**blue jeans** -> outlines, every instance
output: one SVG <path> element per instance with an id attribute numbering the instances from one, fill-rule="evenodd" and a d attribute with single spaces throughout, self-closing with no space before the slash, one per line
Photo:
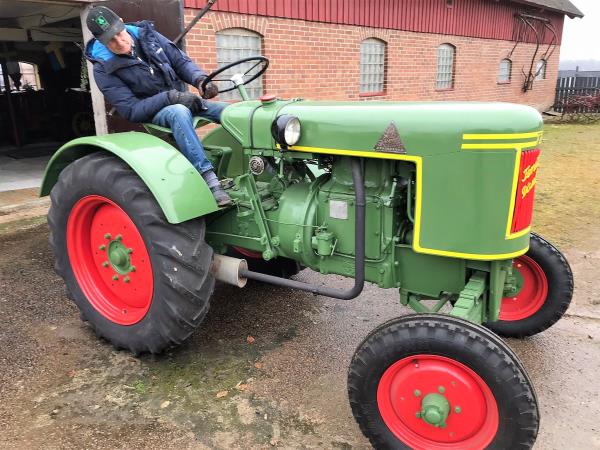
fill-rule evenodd
<path id="1" fill-rule="evenodd" d="M 180 150 L 192 164 L 201 174 L 209 170 L 213 170 L 213 166 L 207 158 L 202 143 L 197 135 L 192 123 L 192 113 L 186 106 L 179 104 L 175 104 L 163 108 L 152 118 L 152 123 L 164 127 L 171 128 L 176 142 Z M 221 111 L 229 104 L 222 102 L 214 102 L 206 101 L 205 104 L 208 109 L 197 114 L 220 124 Z"/>

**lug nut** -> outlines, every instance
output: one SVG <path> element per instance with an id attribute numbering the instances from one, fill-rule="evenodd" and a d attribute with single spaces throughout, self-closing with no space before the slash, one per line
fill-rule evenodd
<path id="1" fill-rule="evenodd" d="M 416 397 L 420 397 L 421 395 L 420 389 L 419 391 L 418 389 L 414 391 L 414 396 Z"/>
<path id="2" fill-rule="evenodd" d="M 115 239 L 115 240 L 120 241 L 122 240 L 122 234 L 121 236 L 120 234 L 116 236 Z"/>
<path id="3" fill-rule="evenodd" d="M 117 281 L 119 279 L 118 275 L 113 275 L 112 279 L 115 281 Z"/>
<path id="4" fill-rule="evenodd" d="M 126 276 L 127 277 L 124 277 L 123 281 L 124 283 L 128 283 L 130 282 L 130 278 Z"/>
<path id="5" fill-rule="evenodd" d="M 105 239 L 109 239 L 111 238 L 111 234 L 110 233 L 106 233 L 104 236 Z"/>
<path id="6" fill-rule="evenodd" d="M 462 410 L 460 406 L 456 406 L 455 409 L 455 413 L 461 413 Z"/>
<path id="7" fill-rule="evenodd" d="M 103 267 L 108 267 L 109 264 L 108 261 L 104 261 L 102 264 Z"/>
<path id="8" fill-rule="evenodd" d="M 128 254 L 132 254 L 133 253 L 133 249 L 131 248 L 127 248 L 127 252 Z"/>
<path id="9" fill-rule="evenodd" d="M 439 386 L 438 389 L 438 390 L 441 394 L 445 393 L 445 388 L 443 386 Z"/>
<path id="10" fill-rule="evenodd" d="M 106 246 L 104 245 L 100 245 L 99 248 L 99 250 L 104 251 L 106 248 Z"/>
<path id="11" fill-rule="evenodd" d="M 136 272 L 136 266 L 131 266 L 131 267 L 130 271 L 132 272 Z"/>

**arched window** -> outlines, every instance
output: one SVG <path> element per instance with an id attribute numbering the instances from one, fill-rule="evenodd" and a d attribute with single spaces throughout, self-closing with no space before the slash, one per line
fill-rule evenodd
<path id="1" fill-rule="evenodd" d="M 536 70 L 536 75 L 535 80 L 542 80 L 546 78 L 546 60 L 542 59 L 537 63 Z"/>
<path id="2" fill-rule="evenodd" d="M 501 59 L 499 66 L 498 79 L 498 83 L 508 83 L 511 81 L 512 61 L 509 59 Z"/>
<path id="3" fill-rule="evenodd" d="M 221 67 L 237 60 L 253 56 L 261 56 L 262 52 L 262 39 L 260 35 L 252 31 L 240 28 L 230 28 L 216 33 L 217 65 Z M 245 86 L 250 98 L 257 98 L 261 96 L 263 92 L 262 76 Z M 235 73 L 242 73 L 252 68 L 256 63 L 250 62 L 235 67 L 221 74 L 218 78 L 226 79 Z M 219 100 L 239 100 L 240 96 L 236 89 L 225 93 L 219 94 Z M 228 88 L 233 85 L 229 82 L 217 82 L 221 88 Z M 255 70 L 261 69 L 259 65 Z"/>
<path id="4" fill-rule="evenodd" d="M 385 89 L 385 61 L 386 43 L 381 40 L 373 38 L 369 38 L 362 41 L 360 49 L 360 93 L 383 93 Z"/>
<path id="5" fill-rule="evenodd" d="M 437 50 L 437 66 L 436 89 L 449 89 L 453 88 L 454 82 L 454 63 L 456 50 L 454 46 L 450 44 L 441 44 Z"/>

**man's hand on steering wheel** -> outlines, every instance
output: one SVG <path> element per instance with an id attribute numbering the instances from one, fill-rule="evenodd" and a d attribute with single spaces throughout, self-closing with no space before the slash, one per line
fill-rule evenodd
<path id="1" fill-rule="evenodd" d="M 213 98 L 218 95 L 219 91 L 217 85 L 210 80 L 204 87 L 203 83 L 206 77 L 202 77 L 196 86 L 201 94 L 202 98 L 209 99 Z"/>

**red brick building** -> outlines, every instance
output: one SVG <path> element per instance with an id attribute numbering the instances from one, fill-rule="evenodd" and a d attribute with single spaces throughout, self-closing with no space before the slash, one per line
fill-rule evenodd
<path id="1" fill-rule="evenodd" d="M 283 97 L 347 100 L 365 99 L 388 100 L 472 100 L 516 102 L 530 105 L 542 110 L 549 108 L 553 103 L 564 17 L 582 17 L 581 12 L 567 0 L 526 1 L 492 0 L 220 0 L 186 37 L 186 52 L 207 71 L 240 57 L 261 54 L 271 59 L 269 70 L 250 92 L 255 95 L 267 92 Z M 186 24 L 191 21 L 206 0 L 184 0 Z"/>

